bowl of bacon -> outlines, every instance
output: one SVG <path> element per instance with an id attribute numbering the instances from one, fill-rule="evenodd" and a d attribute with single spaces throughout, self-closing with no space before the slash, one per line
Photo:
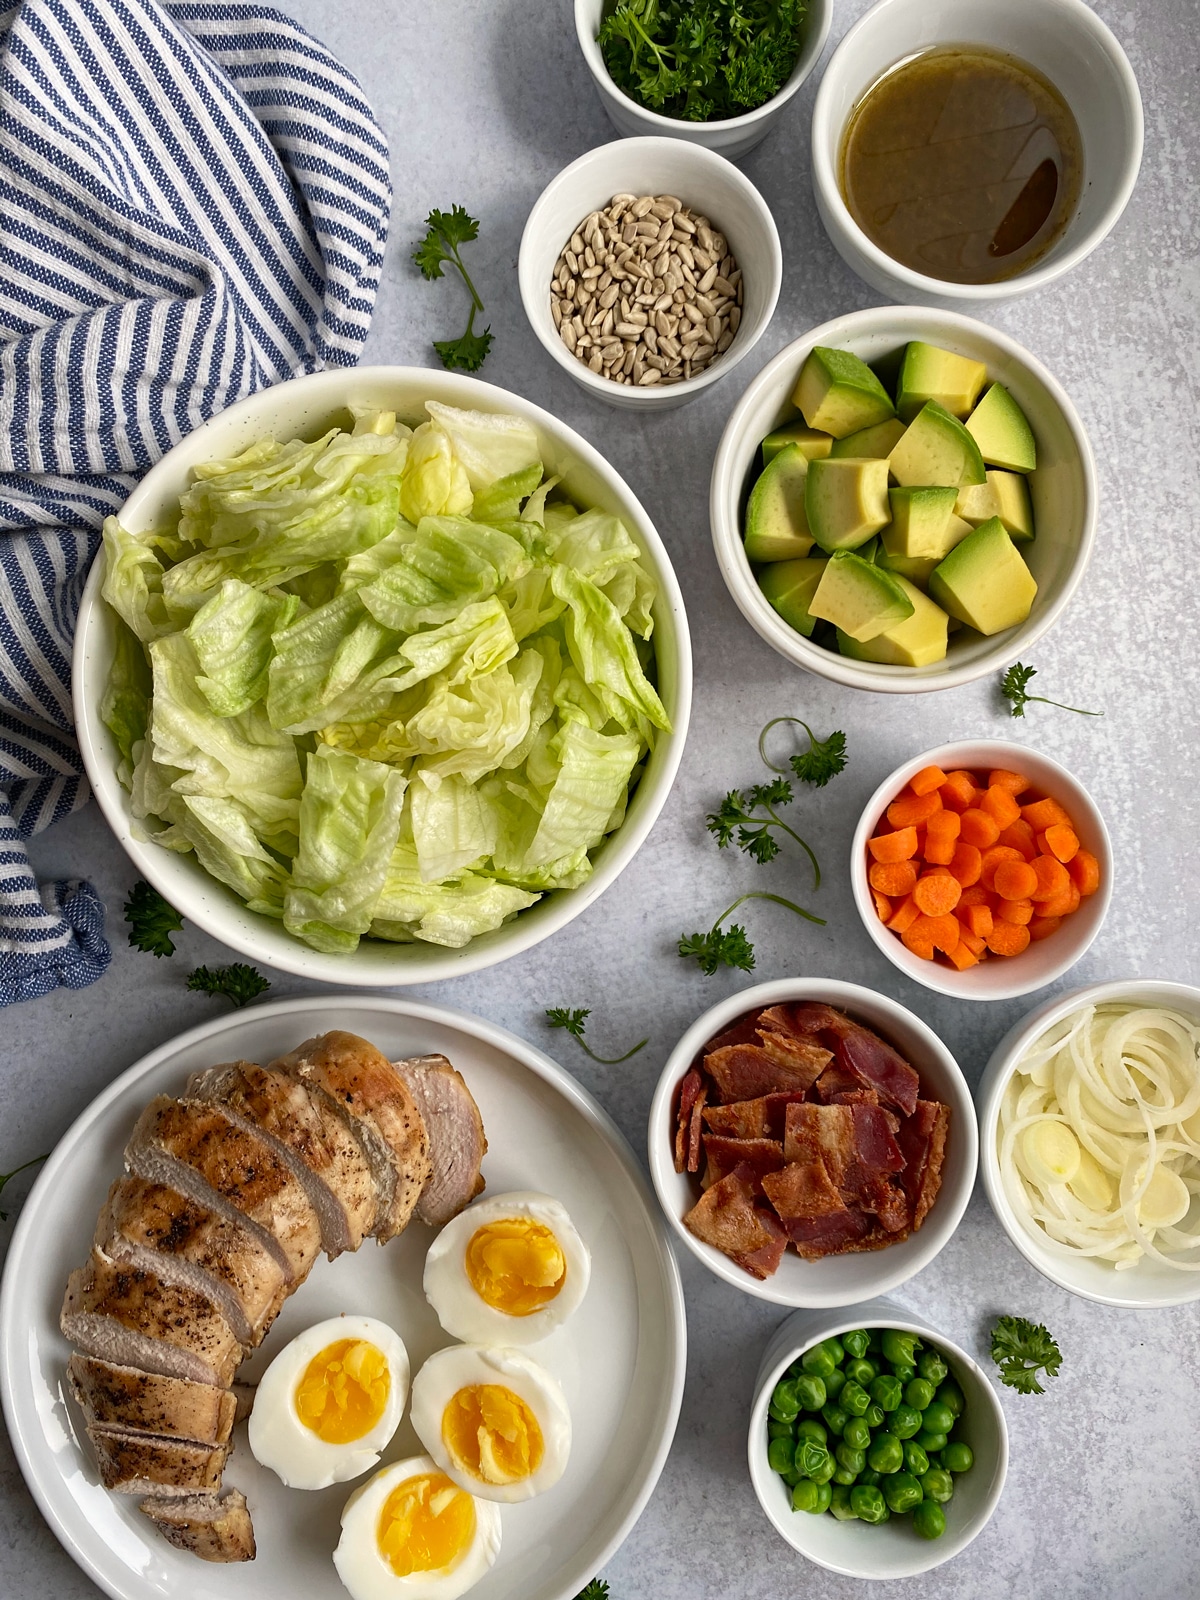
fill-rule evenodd
<path id="1" fill-rule="evenodd" d="M 848 1305 L 894 1289 L 928 1264 L 954 1233 L 969 1200 L 977 1167 L 978 1133 L 972 1096 L 954 1057 L 925 1023 L 897 1002 L 859 985 L 817 978 L 780 980 L 743 991 L 704 1013 L 677 1043 L 659 1080 L 649 1119 L 649 1164 L 658 1199 L 678 1237 L 716 1276 L 756 1297 L 787 1306 L 819 1308 Z"/>

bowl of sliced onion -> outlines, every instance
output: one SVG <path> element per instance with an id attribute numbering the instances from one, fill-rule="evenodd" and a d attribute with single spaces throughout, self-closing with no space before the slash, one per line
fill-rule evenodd
<path id="1" fill-rule="evenodd" d="M 1200 1300 L 1200 990 L 1180 983 L 1129 980 L 1085 987 L 1046 1003 L 1017 1024 L 999 1044 L 986 1067 L 978 1093 L 981 1171 L 991 1207 L 1017 1248 L 1047 1278 L 1081 1297 L 1120 1308 L 1151 1309 Z"/>

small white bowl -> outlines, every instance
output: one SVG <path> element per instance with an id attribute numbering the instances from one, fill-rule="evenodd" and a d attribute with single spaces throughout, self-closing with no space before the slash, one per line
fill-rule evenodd
<path id="1" fill-rule="evenodd" d="M 700 1016 L 672 1050 L 655 1091 L 648 1122 L 648 1156 L 652 1180 L 661 1205 L 679 1240 L 717 1277 L 753 1297 L 789 1307 L 840 1308 L 895 1288 L 929 1264 L 953 1235 L 970 1199 L 977 1165 L 978 1141 L 974 1104 L 961 1071 L 949 1050 L 923 1021 L 889 997 L 858 985 L 825 978 L 791 978 L 758 985 L 729 997 Z M 788 1001 L 825 1001 L 876 1031 L 909 1061 L 920 1075 L 923 1090 L 949 1106 L 951 1115 L 941 1188 L 921 1228 L 902 1241 L 879 1250 L 830 1256 L 810 1263 L 788 1250 L 774 1275 L 760 1281 L 687 1230 L 682 1219 L 700 1196 L 696 1176 L 674 1170 L 675 1090 L 703 1045 L 745 1013 Z"/>
<path id="2" fill-rule="evenodd" d="M 794 1549 L 818 1565 L 853 1579 L 893 1579 L 917 1575 L 951 1560 L 978 1536 L 992 1515 L 1003 1491 L 1008 1461 L 1008 1434 L 1003 1411 L 987 1376 L 961 1347 L 902 1307 L 882 1298 L 835 1313 L 798 1312 L 781 1323 L 768 1345 L 759 1368 L 749 1427 L 748 1452 L 751 1479 L 761 1506 L 778 1532 Z M 902 1517 L 878 1526 L 793 1511 L 788 1487 L 767 1461 L 767 1410 L 772 1391 L 793 1361 L 821 1340 L 860 1328 L 886 1328 L 918 1334 L 941 1350 L 967 1401 L 959 1430 L 976 1457 L 970 1472 L 955 1476 L 955 1494 L 945 1507 L 947 1530 L 938 1540 L 924 1541 Z"/>
<path id="3" fill-rule="evenodd" d="M 807 0 L 802 47 L 790 77 L 778 94 L 758 108 L 737 117 L 709 122 L 693 122 L 665 116 L 641 106 L 618 88 L 607 71 L 597 37 L 605 0 L 575 0 L 575 24 L 579 45 L 609 119 L 622 136 L 658 135 L 682 140 L 719 153 L 730 159 L 739 159 L 760 143 L 817 64 L 829 33 L 832 16 L 832 0 Z"/>
<path id="4" fill-rule="evenodd" d="M 732 412 L 716 453 L 710 487 L 710 523 L 718 564 L 734 601 L 758 634 L 791 663 L 842 685 L 888 693 L 915 693 L 958 686 L 1006 667 L 1046 633 L 1066 607 L 1081 582 L 1092 552 L 1099 486 L 1091 446 L 1074 406 L 1055 378 L 1022 346 L 1000 331 L 960 314 L 917 307 L 883 306 L 849 314 L 815 328 L 784 349 L 755 376 Z M 1039 466 L 1029 482 L 1038 536 L 1020 549 L 1039 586 L 1027 621 L 992 637 L 951 635 L 947 656 L 940 662 L 916 668 L 855 661 L 811 642 L 783 620 L 763 595 L 743 548 L 742 518 L 748 481 L 758 471 L 760 442 L 767 433 L 796 414 L 789 401 L 804 361 L 815 344 L 848 350 L 870 364 L 896 353 L 911 340 L 923 340 L 987 364 L 989 379 L 1003 382 L 1027 416 L 1037 441 Z"/>
<path id="5" fill-rule="evenodd" d="M 1066 1256 L 1053 1249 L 1042 1230 L 1014 1210 L 1001 1180 L 997 1147 L 1000 1110 L 1005 1090 L 1019 1060 L 1042 1033 L 1066 1016 L 1084 1006 L 1118 1002 L 1175 1009 L 1200 1023 L 1200 988 L 1178 983 L 1129 979 L 1082 987 L 1046 1002 L 1017 1022 L 997 1045 L 984 1070 L 978 1089 L 981 1176 L 992 1210 L 1016 1248 L 1047 1279 L 1081 1298 L 1122 1309 L 1151 1310 L 1200 1301 L 1200 1273 L 1176 1271 L 1143 1257 L 1135 1266 L 1118 1271 L 1113 1264 L 1082 1256 Z"/>
<path id="6" fill-rule="evenodd" d="M 954 742 L 925 752 L 902 765 L 879 786 L 863 810 L 851 847 L 851 883 L 856 908 L 875 945 L 905 974 L 928 989 L 960 999 L 993 1001 L 1017 997 L 1045 987 L 1068 971 L 1081 958 L 1096 937 L 1108 911 L 1113 885 L 1112 845 L 1103 818 L 1087 790 L 1057 761 L 1028 747 L 1004 741 Z M 1012 958 L 991 958 L 963 971 L 918 957 L 877 918 L 868 877 L 868 841 L 884 811 L 916 773 L 933 764 L 947 772 L 958 769 L 1019 771 L 1030 778 L 1036 790 L 1059 801 L 1067 809 L 1082 846 L 1096 856 L 1101 874 L 1101 884 L 1053 934 Z"/>
<path id="7" fill-rule="evenodd" d="M 1004 4 L 967 0 L 881 0 L 847 32 L 828 63 L 814 105 L 811 146 L 813 187 L 819 214 L 833 244 L 850 268 L 879 292 L 895 300 L 941 306 L 994 303 L 1035 291 L 1071 270 L 1102 242 L 1121 216 L 1137 180 L 1143 149 L 1143 113 L 1137 82 L 1124 51 L 1107 26 L 1083 0 L 1005 0 Z M 839 180 L 843 136 L 852 111 L 872 85 L 895 64 L 930 48 L 969 43 L 1001 51 L 1033 65 L 1058 88 L 1078 122 L 1083 149 L 1084 181 L 1077 212 L 1055 245 L 1026 271 L 992 284 L 964 284 L 928 277 L 898 263 L 876 246 L 854 221 L 843 199 Z"/>
<path id="8" fill-rule="evenodd" d="M 272 386 L 229 407 L 176 444 L 141 480 L 119 513 L 124 526 L 137 532 L 167 520 L 196 464 L 234 455 L 262 436 L 314 438 L 335 422 L 346 423 L 348 405 L 395 410 L 404 421 L 419 422 L 428 398 L 456 407 L 517 414 L 535 426 L 547 470 L 563 474 L 563 489 L 580 503 L 600 506 L 624 519 L 660 589 L 653 609 L 659 690 L 674 730 L 657 742 L 630 802 L 626 820 L 594 852 L 595 871 L 580 889 L 553 892 L 497 930 L 477 937 L 462 949 L 364 939 L 353 954 L 322 954 L 288 933 L 278 921 L 251 911 L 234 893 L 206 873 L 193 856 L 173 853 L 143 838 L 115 772 L 119 755 L 99 710 L 115 643 L 112 615 L 101 597 L 105 561 L 94 562 L 80 602 L 73 657 L 73 706 L 84 767 L 104 816 L 138 871 L 187 918 L 248 960 L 312 979 L 345 986 L 396 986 L 451 978 L 494 965 L 548 938 L 590 905 L 609 887 L 643 843 L 668 796 L 683 750 L 691 706 L 691 652 L 684 604 L 667 552 L 649 517 L 617 471 L 579 435 L 552 415 L 513 393 L 465 376 L 427 368 L 342 367 Z"/>
<path id="9" fill-rule="evenodd" d="M 545 189 L 530 212 L 522 236 L 518 265 L 520 296 L 532 330 L 555 362 L 589 393 L 617 407 L 638 410 L 669 409 L 681 405 L 732 371 L 761 338 L 774 312 L 782 282 L 782 249 L 772 213 L 756 187 L 724 157 L 682 141 L 659 137 L 621 140 L 593 149 L 562 170 Z M 698 375 L 670 386 L 627 387 L 593 372 L 564 346 L 550 311 L 550 289 L 555 263 L 573 232 L 590 212 L 607 204 L 616 193 L 673 195 L 723 233 L 743 275 L 743 305 L 739 327 L 728 349 Z"/>

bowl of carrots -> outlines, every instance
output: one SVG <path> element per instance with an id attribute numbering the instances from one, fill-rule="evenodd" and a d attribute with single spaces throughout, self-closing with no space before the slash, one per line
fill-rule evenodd
<path id="1" fill-rule="evenodd" d="M 1106 915 L 1112 891 L 1112 851 L 1104 820 L 1085 788 L 1054 759 L 1004 740 L 947 744 L 915 757 L 882 782 L 863 811 L 852 845 L 851 877 L 856 905 L 870 936 L 886 956 L 912 979 L 938 992 L 964 998 L 998 1000 L 1027 994 L 1052 982 L 1074 965 L 1092 943 Z"/>

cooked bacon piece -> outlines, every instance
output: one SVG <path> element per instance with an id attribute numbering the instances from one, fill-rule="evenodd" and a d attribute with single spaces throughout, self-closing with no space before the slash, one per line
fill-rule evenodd
<path id="1" fill-rule="evenodd" d="M 875 1089 L 884 1104 L 896 1106 L 907 1116 L 913 1114 L 920 1089 L 920 1079 L 912 1066 L 889 1045 L 868 1029 L 852 1025 L 837 1040 L 837 1057 L 844 1069 L 856 1078 L 861 1086 Z"/>
<path id="2" fill-rule="evenodd" d="M 760 1047 L 776 1065 L 789 1071 L 795 1078 L 794 1089 L 807 1091 L 820 1075 L 828 1060 L 828 1053 L 815 1047 L 811 1040 L 798 1038 L 792 1035 L 759 1028 Z"/>
<path id="3" fill-rule="evenodd" d="M 702 1066 L 705 1057 L 716 1050 L 739 1044 L 754 1044 L 758 1042 L 758 1029 L 760 1018 L 752 1012 L 740 1018 L 728 1028 L 707 1042 L 698 1055 L 695 1065 Z"/>
<path id="4" fill-rule="evenodd" d="M 789 1106 L 786 1115 L 784 1154 L 786 1162 L 822 1160 L 844 1201 L 879 1216 L 887 1227 L 897 1229 L 908 1220 L 904 1194 L 890 1182 L 889 1175 L 903 1167 L 903 1157 L 881 1108 L 870 1104 L 828 1105 L 805 1103 Z"/>
<path id="5" fill-rule="evenodd" d="M 732 1138 L 710 1133 L 703 1136 L 703 1143 L 708 1162 L 705 1180 L 705 1188 L 720 1180 L 743 1164 L 752 1170 L 756 1193 L 760 1188 L 764 1174 L 776 1173 L 784 1166 L 782 1142 L 760 1138 Z"/>
<path id="6" fill-rule="evenodd" d="M 795 1220 L 829 1216 L 847 1209 L 822 1160 L 792 1162 L 778 1171 L 764 1175 L 761 1187 L 786 1228 Z"/>
<path id="7" fill-rule="evenodd" d="M 900 1242 L 909 1237 L 912 1230 L 907 1223 L 895 1231 L 889 1231 L 879 1222 L 867 1217 L 866 1221 L 871 1224 L 864 1235 L 840 1247 L 844 1253 L 855 1253 L 881 1249 Z"/>
<path id="8" fill-rule="evenodd" d="M 807 1260 L 818 1260 L 826 1256 L 863 1248 L 859 1241 L 870 1233 L 873 1220 L 859 1207 L 851 1206 L 826 1216 L 813 1218 L 798 1218 L 785 1225 L 788 1237 L 800 1256 Z"/>
<path id="9" fill-rule="evenodd" d="M 706 1106 L 703 1115 L 705 1126 L 712 1132 L 735 1138 L 767 1138 L 781 1140 L 784 1132 L 784 1119 L 787 1105 L 803 1101 L 806 1095 L 800 1091 L 785 1091 L 723 1106 Z"/>
<path id="10" fill-rule="evenodd" d="M 816 1096 L 822 1103 L 834 1103 L 840 1096 L 855 1091 L 864 1092 L 858 1079 L 844 1068 L 835 1057 L 819 1076 L 814 1086 Z"/>
<path id="11" fill-rule="evenodd" d="M 771 1212 L 759 1207 L 759 1216 L 764 1226 L 772 1236 L 769 1242 L 759 1249 L 733 1258 L 744 1269 L 760 1280 L 770 1276 L 777 1270 L 788 1243 L 787 1235 Z"/>
<path id="12" fill-rule="evenodd" d="M 703 1126 L 703 1113 L 708 1097 L 708 1085 L 702 1083 L 691 1109 L 688 1131 L 686 1159 L 686 1169 L 692 1173 L 699 1172 Z"/>
<path id="13" fill-rule="evenodd" d="M 701 1074 L 696 1068 L 691 1068 L 680 1082 L 675 1143 L 675 1171 L 680 1172 L 685 1170 L 692 1111 L 703 1084 Z"/>
<path id="14" fill-rule="evenodd" d="M 704 1192 L 697 1203 L 684 1217 L 684 1223 L 698 1238 L 726 1254 L 758 1278 L 764 1278 L 774 1271 L 786 1245 L 786 1238 L 772 1214 L 754 1204 L 753 1174 L 750 1168 L 738 1168 Z"/>
<path id="15" fill-rule="evenodd" d="M 950 1115 L 949 1107 L 937 1101 L 918 1100 L 914 1114 L 902 1123 L 897 1140 L 906 1162 L 902 1180 L 912 1211 L 911 1227 L 915 1230 L 921 1226 L 939 1191 Z"/>
<path id="16" fill-rule="evenodd" d="M 801 1036 L 809 1036 L 826 1031 L 836 1038 L 845 1028 L 856 1026 L 844 1014 L 825 1004 L 805 1002 L 796 1004 L 786 1003 L 763 1010 L 758 1019 L 758 1028 L 769 1028 Z"/>
<path id="17" fill-rule="evenodd" d="M 716 1085 L 718 1101 L 728 1104 L 780 1092 L 806 1091 L 830 1059 L 830 1053 L 814 1045 L 797 1042 L 784 1062 L 771 1056 L 763 1045 L 730 1045 L 711 1052 L 705 1058 L 703 1067 Z"/>

